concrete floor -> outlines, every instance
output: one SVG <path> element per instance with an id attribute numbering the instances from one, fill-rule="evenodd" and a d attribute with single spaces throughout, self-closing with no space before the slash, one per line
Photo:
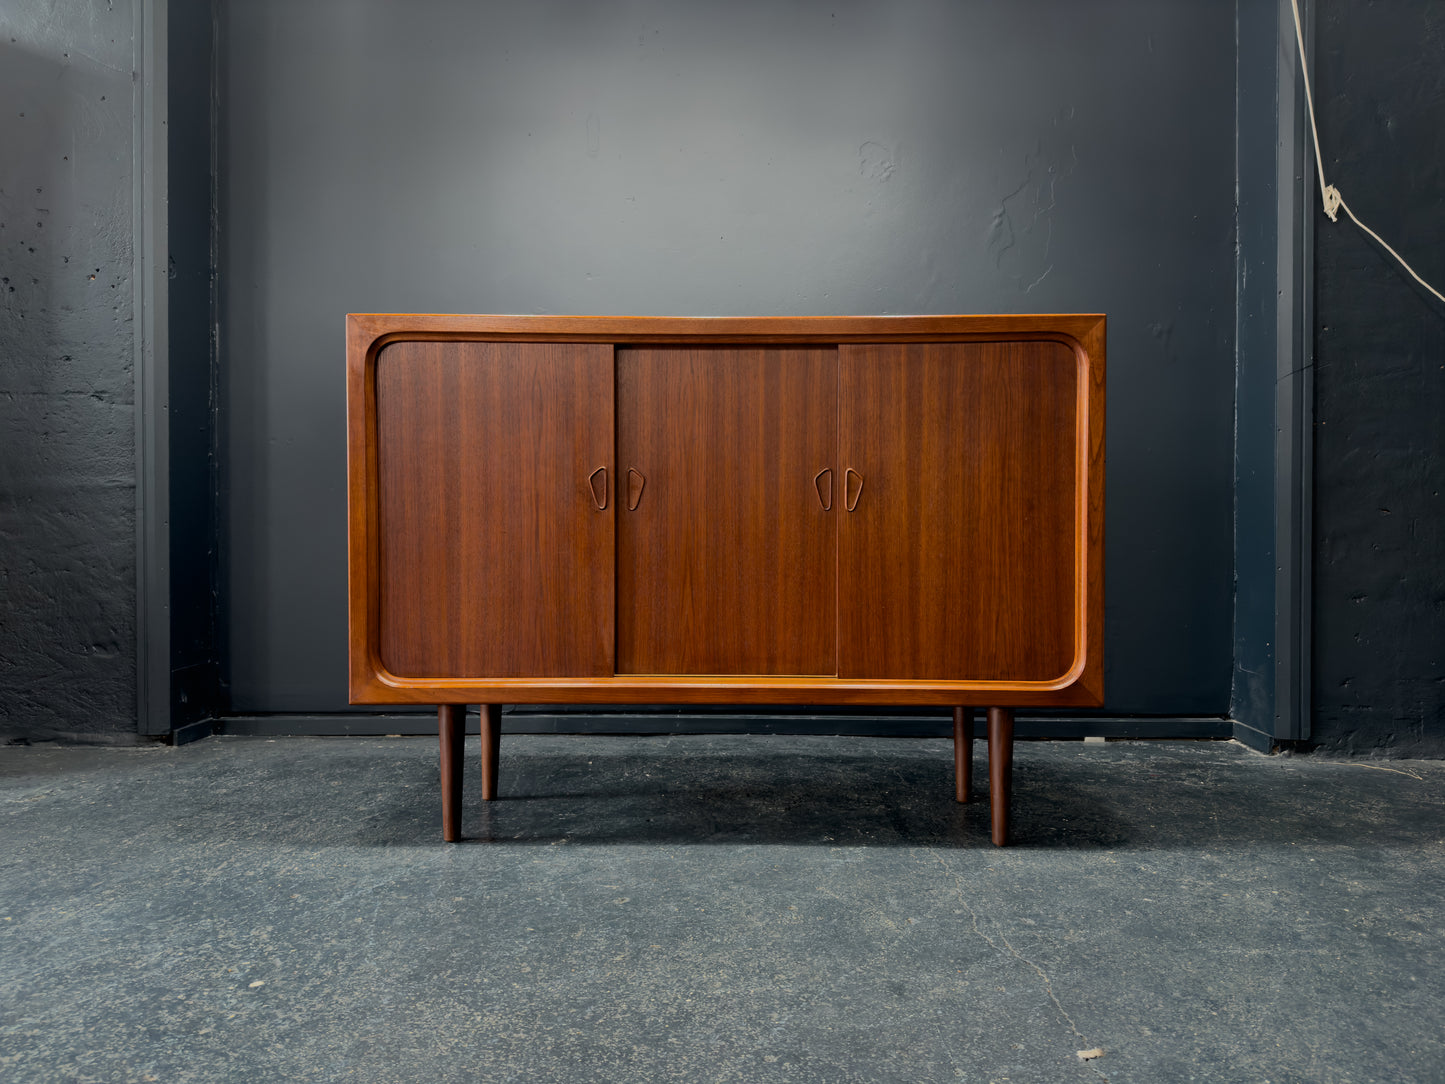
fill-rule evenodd
<path id="1" fill-rule="evenodd" d="M 953 804 L 949 745 L 935 740 L 781 737 L 594 738 L 504 737 L 501 802 L 479 803 L 476 738 L 468 741 L 466 844 L 440 843 L 434 740 L 215 738 L 180 748 L 94 749 L 7 747 L 0 759 L 0 1082 L 375 1081 L 691 1081 L 908 1082 L 1441 1081 L 1445 1070 L 1445 764 L 1260 757 L 1233 743 L 1021 743 L 1016 754 L 1015 847 L 989 845 L 986 802 Z M 975 779 L 986 787 L 982 744 Z"/>

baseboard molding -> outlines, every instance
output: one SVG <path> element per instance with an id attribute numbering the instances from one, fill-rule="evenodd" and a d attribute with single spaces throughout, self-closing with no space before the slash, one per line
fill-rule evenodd
<path id="1" fill-rule="evenodd" d="M 1238 720 L 1233 720 L 1228 722 L 1232 729 L 1232 737 L 1236 740 L 1250 748 L 1262 753 L 1270 753 L 1274 751 L 1277 745 L 1275 737 Z"/>
<path id="2" fill-rule="evenodd" d="M 70 747 L 108 747 L 121 748 L 153 745 L 156 739 L 131 731 L 75 731 L 41 727 L 0 727 L 0 747 L 48 744 Z"/>
<path id="3" fill-rule="evenodd" d="M 182 746 L 213 735 L 217 731 L 218 720 L 209 718 L 187 724 L 172 731 L 170 737 L 170 743 L 174 746 Z"/>
<path id="4" fill-rule="evenodd" d="M 952 737 L 951 718 L 932 714 L 854 714 L 638 712 L 626 711 L 504 712 L 503 733 L 622 735 L 720 734 L 767 734 L 908 737 Z M 1230 739 L 1238 725 L 1223 717 L 1045 716 L 1018 714 L 1014 734 L 1021 739 L 1079 740 L 1087 736 L 1126 739 Z M 236 715 L 213 721 L 215 734 L 245 736 L 349 736 L 436 735 L 435 715 L 414 713 L 365 715 L 339 714 Z M 476 714 L 468 713 L 467 734 L 479 733 Z M 984 736 L 982 712 L 976 713 L 975 735 Z"/>

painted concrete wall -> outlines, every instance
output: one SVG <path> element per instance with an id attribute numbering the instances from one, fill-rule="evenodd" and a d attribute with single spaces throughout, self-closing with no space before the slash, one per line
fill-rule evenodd
<path id="1" fill-rule="evenodd" d="M 696 314 L 1102 311 L 1109 315 L 1107 674 L 1110 711 L 1221 715 L 1228 709 L 1231 676 L 1235 18 L 1233 5 L 1177 0 L 1032 0 L 1016 3 L 586 3 L 486 4 L 373 0 L 249 0 L 222 4 L 221 165 L 222 620 L 233 709 L 243 712 L 336 710 L 346 703 L 342 317 L 348 310 Z"/>
<path id="2" fill-rule="evenodd" d="M 97 5 L 86 0 L 17 0 L 0 9 L 0 394 L 0 740 L 61 734 L 98 740 L 122 738 L 135 732 L 135 483 L 132 290 L 133 8 L 129 0 Z"/>
<path id="3" fill-rule="evenodd" d="M 1333 751 L 1445 756 L 1445 396 L 1445 305 L 1429 296 L 1341 214 L 1340 226 L 1319 218 L 1316 236 L 1316 326 L 1314 740 Z M 1320 132 L 1327 173 L 1356 214 L 1396 247 L 1428 281 L 1445 290 L 1445 22 L 1438 2 L 1410 0 L 1375 6 L 1325 0 L 1318 5 L 1315 71 Z"/>
<path id="4" fill-rule="evenodd" d="M 223 179 L 235 286 L 226 301 L 225 627 L 240 710 L 333 710 L 342 700 L 340 313 L 369 308 L 667 313 L 1102 310 L 1110 312 L 1110 700 L 1114 711 L 1216 711 L 1227 700 L 1228 400 L 1228 224 L 1230 26 L 1209 4 L 1103 3 L 1074 23 L 1070 4 L 842 6 L 827 11 L 741 5 L 725 21 L 696 6 L 638 4 L 603 15 L 563 3 L 485 13 L 435 1 L 408 17 L 386 3 L 270 2 L 223 5 L 227 103 Z M 135 652 L 132 244 L 133 6 L 61 0 L 0 8 L 0 415 L 0 735 L 115 737 L 134 731 Z M 1445 326 L 1440 309 L 1352 229 L 1321 224 L 1318 240 L 1314 735 L 1333 750 L 1439 753 L 1444 745 L 1442 511 Z M 1442 208 L 1442 27 L 1427 0 L 1363 8 L 1330 0 L 1319 5 L 1316 69 L 1326 162 L 1352 204 L 1438 282 Z"/>
<path id="5" fill-rule="evenodd" d="M 1279 308 L 1285 285 L 1280 281 L 1278 237 L 1280 65 L 1291 59 L 1278 48 L 1282 13 L 1277 5 L 1245 0 L 1239 4 L 1236 77 L 1238 118 L 1236 158 L 1238 197 L 1236 280 L 1235 499 L 1234 511 L 1235 557 L 1234 675 L 1229 717 L 1260 733 L 1259 745 L 1272 745 L 1276 727 L 1276 577 L 1276 452 L 1280 437 L 1276 410 L 1280 365 Z M 1294 118 L 1286 116 L 1286 130 Z"/>
<path id="6" fill-rule="evenodd" d="M 168 336 L 169 508 L 170 728 L 216 715 L 224 706 L 219 698 L 219 651 L 216 632 L 217 534 L 216 390 L 214 364 L 214 218 L 213 214 L 214 20 L 210 0 L 189 0 L 167 4 L 167 156 Z"/>

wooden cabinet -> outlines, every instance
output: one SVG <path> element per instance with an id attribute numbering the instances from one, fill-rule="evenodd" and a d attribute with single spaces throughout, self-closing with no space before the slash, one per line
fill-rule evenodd
<path id="1" fill-rule="evenodd" d="M 880 703 L 954 706 L 959 800 L 967 799 L 972 706 L 988 706 L 994 841 L 1006 838 L 1013 706 L 1101 703 L 1104 320 L 1099 316 L 713 319 L 366 315 L 348 317 L 350 676 L 353 703 L 437 703 L 442 711 L 444 836 L 458 838 L 460 705 L 483 704 L 484 799 L 495 795 L 498 702 Z"/>

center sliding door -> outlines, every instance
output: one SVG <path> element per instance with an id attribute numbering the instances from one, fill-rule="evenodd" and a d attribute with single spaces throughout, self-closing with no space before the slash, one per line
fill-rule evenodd
<path id="1" fill-rule="evenodd" d="M 837 674 L 837 515 L 842 493 L 835 472 L 837 449 L 837 351 L 831 347 L 666 346 L 619 348 L 616 353 L 617 459 L 617 612 L 616 671 L 628 674 L 828 675 Z"/>

